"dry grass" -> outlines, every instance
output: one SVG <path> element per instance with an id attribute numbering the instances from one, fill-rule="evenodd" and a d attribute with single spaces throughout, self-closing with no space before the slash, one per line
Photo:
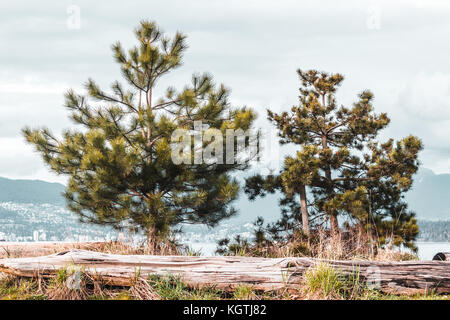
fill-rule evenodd
<path id="1" fill-rule="evenodd" d="M 73 249 L 94 250 L 101 250 L 105 246 L 105 242 L 90 242 L 82 243 L 84 242 L 74 243 L 48 242 L 49 243 L 16 243 L 0 242 L 0 259 L 8 258 L 31 257 L 47 255 L 69 250 Z"/>
<path id="2" fill-rule="evenodd" d="M 277 242 L 267 241 L 261 244 L 252 244 L 246 241 L 236 241 L 228 245 L 228 249 L 221 251 L 227 255 L 247 256 L 276 258 L 283 257 L 309 257 L 327 260 L 361 260 L 384 261 L 396 261 L 417 260 L 418 258 L 415 254 L 384 248 L 379 246 L 357 232 L 351 230 L 336 237 L 331 237 L 327 231 L 319 229 L 315 231 L 308 237 L 300 232 L 295 233 L 290 239 Z"/>
<path id="3" fill-rule="evenodd" d="M 70 250 L 75 249 L 87 250 L 112 254 L 133 255 L 184 255 L 188 253 L 189 249 L 183 246 L 178 244 L 174 241 L 169 241 L 160 244 L 156 250 L 150 251 L 146 246 L 133 246 L 123 242 L 116 241 L 94 242 L 62 243 L 55 242 L 43 243 L 12 243 L 14 244 L 0 242 L 0 259 L 9 258 L 32 257 L 43 256 Z"/>
<path id="4" fill-rule="evenodd" d="M 149 282 L 141 278 L 138 278 L 133 286 L 129 289 L 130 295 L 138 300 L 158 300 L 161 298 L 160 297 L 149 283 Z"/>
<path id="5" fill-rule="evenodd" d="M 378 261 L 402 261 L 419 260 L 418 256 L 414 254 L 411 253 L 398 251 L 390 249 L 379 249 L 377 254 L 374 258 L 373 260 Z"/>
<path id="6" fill-rule="evenodd" d="M 114 287 L 108 286 L 98 280 L 94 279 L 81 271 L 79 281 L 75 283 L 72 280 L 75 273 L 71 273 L 68 269 L 61 269 L 53 279 L 30 279 L 11 276 L 6 276 L 0 279 L 0 300 L 34 300 L 38 299 L 43 300 L 113 300 L 117 299 L 122 300 L 159 300 L 159 296 L 152 287 L 149 282 L 143 279 L 137 279 L 132 287 Z"/>

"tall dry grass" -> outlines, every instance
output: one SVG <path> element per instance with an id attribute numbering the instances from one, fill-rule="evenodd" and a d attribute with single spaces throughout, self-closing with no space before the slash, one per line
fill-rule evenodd
<path id="1" fill-rule="evenodd" d="M 372 239 L 354 229 L 350 229 L 336 236 L 331 236 L 328 230 L 318 229 L 312 231 L 309 236 L 304 235 L 301 231 L 295 232 L 289 239 L 282 241 L 267 241 L 257 244 L 253 244 L 247 241 L 239 241 L 229 244 L 227 250 L 222 250 L 222 254 L 231 255 L 275 258 L 280 257 L 310 257 L 325 260 L 365 260 L 388 261 L 397 261 L 414 260 L 418 257 L 414 254 L 380 246 Z"/>

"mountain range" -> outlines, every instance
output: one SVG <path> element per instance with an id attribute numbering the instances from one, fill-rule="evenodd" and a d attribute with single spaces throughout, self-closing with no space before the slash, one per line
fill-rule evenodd
<path id="1" fill-rule="evenodd" d="M 416 212 L 418 218 L 425 220 L 450 219 L 450 204 L 445 200 L 450 199 L 450 174 L 435 174 L 432 170 L 425 168 L 421 168 L 414 178 L 414 182 L 411 190 L 407 193 L 406 198 L 410 209 Z M 28 203 L 39 204 L 49 203 L 56 205 L 64 205 L 64 199 L 62 193 L 64 192 L 65 186 L 59 183 L 53 183 L 37 180 L 13 180 L 0 177 L 0 202 Z M 252 218 L 261 215 L 268 219 L 274 218 L 278 215 L 279 211 L 277 203 L 277 195 L 268 195 L 267 197 L 250 202 L 243 193 L 234 205 L 239 209 L 239 219 L 243 219 Z"/>
<path id="2" fill-rule="evenodd" d="M 37 180 L 13 180 L 0 177 L 0 202 L 34 203 L 37 204 L 49 203 L 54 204 L 64 204 L 64 199 L 62 196 L 65 186 L 59 183 L 53 183 Z"/>
<path id="3" fill-rule="evenodd" d="M 425 168 L 421 168 L 414 177 L 414 181 L 412 187 L 406 195 L 405 199 L 409 205 L 409 209 L 415 212 L 419 220 L 450 220 L 450 202 L 446 201 L 450 198 L 450 174 L 435 174 L 432 170 Z M 278 195 L 268 195 L 264 198 L 259 198 L 251 202 L 242 194 L 235 205 L 239 209 L 240 215 L 233 219 L 237 219 L 243 222 L 254 221 L 257 216 L 262 216 L 267 220 L 272 220 L 278 217 L 280 212 L 278 205 Z"/>
<path id="4" fill-rule="evenodd" d="M 412 189 L 407 193 L 406 198 L 410 208 L 411 209 L 416 212 L 418 218 L 426 220 L 435 220 L 439 219 L 446 220 L 450 220 L 450 203 L 446 201 L 450 199 L 450 174 L 435 174 L 431 169 L 422 168 L 415 177 Z"/>
<path id="5" fill-rule="evenodd" d="M 105 238 L 113 238 L 118 235 L 110 228 L 81 224 L 76 216 L 65 208 L 65 201 L 62 194 L 65 188 L 64 184 L 33 180 L 15 180 L 0 178 L 0 238 L 7 236 L 10 241 L 20 241 L 39 240 L 53 240 L 58 241 L 70 239 L 84 239 L 99 240 Z M 415 177 L 413 186 L 406 196 L 410 208 L 416 213 L 419 220 L 445 220 L 450 221 L 450 205 L 447 201 L 450 197 L 450 174 L 435 174 L 431 169 L 421 168 Z M 213 230 L 201 226 L 185 228 L 185 232 L 190 233 L 189 238 L 199 235 L 203 238 L 211 237 L 215 234 L 228 235 L 250 231 L 252 229 L 251 224 L 258 216 L 262 216 L 266 221 L 271 221 L 279 217 L 280 211 L 278 207 L 278 195 L 270 195 L 250 202 L 245 195 L 241 195 L 234 205 L 240 214 L 222 223 Z"/>

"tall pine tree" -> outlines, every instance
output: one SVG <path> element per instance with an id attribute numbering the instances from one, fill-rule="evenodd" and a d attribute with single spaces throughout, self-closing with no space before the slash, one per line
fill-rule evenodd
<path id="1" fill-rule="evenodd" d="M 68 184 L 65 194 L 69 208 L 80 216 L 81 221 L 120 228 L 127 224 L 138 227 L 147 234 L 149 247 L 154 249 L 169 233 L 172 227 L 180 223 L 199 223 L 213 226 L 223 219 L 232 216 L 236 211 L 229 205 L 237 196 L 239 187 L 237 182 L 229 176 L 230 171 L 246 169 L 247 163 L 188 163 L 174 164 L 171 158 L 171 135 L 177 129 L 194 130 L 194 121 L 201 121 L 204 129 L 213 128 L 223 133 L 228 129 L 249 129 L 255 117 L 253 110 L 246 108 L 231 108 L 228 98 L 229 92 L 223 85 L 216 86 L 209 75 L 193 75 L 191 84 L 179 90 L 170 87 L 160 99 L 155 99 L 155 90 L 160 79 L 171 71 L 181 66 L 183 53 L 186 49 L 186 36 L 178 32 L 171 38 L 165 35 L 154 22 L 142 21 L 135 32 L 139 44 L 126 52 L 118 42 L 112 46 L 115 60 L 120 66 L 126 85 L 116 82 L 112 84 L 110 92 L 103 91 L 91 78 L 86 84 L 87 96 L 78 94 L 71 90 L 67 93 L 65 106 L 71 113 L 72 120 L 82 128 L 64 131 L 60 140 L 47 129 L 23 129 L 26 140 L 33 144 L 53 171 L 69 177 Z"/>

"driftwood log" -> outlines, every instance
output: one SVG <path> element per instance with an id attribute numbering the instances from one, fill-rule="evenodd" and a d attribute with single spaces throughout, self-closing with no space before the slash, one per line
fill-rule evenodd
<path id="1" fill-rule="evenodd" d="M 437 253 L 433 258 L 433 260 L 442 261 L 450 261 L 450 252 L 439 252 L 441 253 Z"/>
<path id="2" fill-rule="evenodd" d="M 81 250 L 72 250 L 41 257 L 6 259 L 0 260 L 0 271 L 17 276 L 28 277 L 53 277 L 58 269 L 77 266 L 94 278 L 110 285 L 131 286 L 137 277 L 145 277 L 156 274 L 163 276 L 172 275 L 180 278 L 191 287 L 208 286 L 215 286 L 220 289 L 231 290 L 235 287 L 243 284 L 250 285 L 257 289 L 266 291 L 287 288 L 295 288 L 301 283 L 303 274 L 307 269 L 325 261 L 308 258 L 272 258 L 236 257 L 221 256 L 209 257 L 181 256 L 117 255 Z M 371 261 L 335 261 L 329 260 L 325 262 L 345 275 L 358 273 L 361 281 L 366 281 L 367 284 L 376 286 L 384 292 L 407 294 L 425 292 L 432 290 L 439 293 L 450 293 L 450 262 L 446 261 L 375 262 Z"/>

